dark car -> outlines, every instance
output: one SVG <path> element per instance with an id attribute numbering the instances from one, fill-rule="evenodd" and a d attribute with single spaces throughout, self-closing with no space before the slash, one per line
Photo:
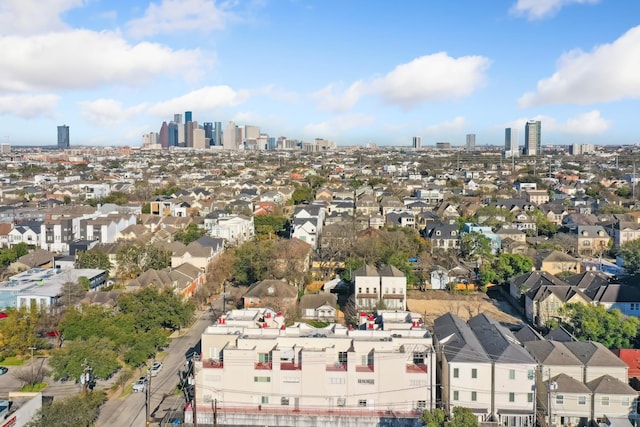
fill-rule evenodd
<path id="1" fill-rule="evenodd" d="M 8 368 L 3 366 L 0 366 L 0 375 L 3 375 L 7 373 L 8 372 Z"/>

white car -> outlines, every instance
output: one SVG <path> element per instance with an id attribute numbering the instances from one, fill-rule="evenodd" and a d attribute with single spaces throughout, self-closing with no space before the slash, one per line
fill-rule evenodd
<path id="1" fill-rule="evenodd" d="M 135 392 L 145 392 L 146 390 L 147 385 L 148 381 L 147 377 L 140 377 L 134 384 L 132 387 L 132 391 Z"/>
<path id="2" fill-rule="evenodd" d="M 151 367 L 149 371 L 150 375 L 154 377 L 158 375 L 158 373 L 162 370 L 163 366 L 164 365 L 160 362 L 154 362 Z"/>

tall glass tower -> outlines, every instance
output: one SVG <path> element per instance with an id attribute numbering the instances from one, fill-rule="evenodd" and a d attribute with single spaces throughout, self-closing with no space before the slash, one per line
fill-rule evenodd
<path id="1" fill-rule="evenodd" d="M 524 152 L 526 156 L 541 156 L 541 121 L 530 120 L 526 123 L 525 128 L 525 141 Z"/>
<path id="2" fill-rule="evenodd" d="M 62 125 L 57 127 L 57 145 L 58 149 L 62 149 L 69 148 L 70 146 L 69 130 L 69 126 L 65 125 Z"/>

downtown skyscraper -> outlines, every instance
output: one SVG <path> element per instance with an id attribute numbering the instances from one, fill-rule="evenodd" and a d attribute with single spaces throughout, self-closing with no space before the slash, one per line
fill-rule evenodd
<path id="1" fill-rule="evenodd" d="M 524 154 L 526 156 L 541 156 L 541 121 L 530 120 L 526 123 L 525 127 L 525 131 Z"/>
<path id="2" fill-rule="evenodd" d="M 70 147 L 70 139 L 69 126 L 65 125 L 62 125 L 57 127 L 57 148 L 60 149 L 65 149 Z"/>

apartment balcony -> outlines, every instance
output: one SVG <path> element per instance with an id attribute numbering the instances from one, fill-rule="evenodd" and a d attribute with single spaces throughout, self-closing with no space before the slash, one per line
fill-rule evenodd
<path id="1" fill-rule="evenodd" d="M 358 365 L 360 366 L 356 366 L 356 372 L 374 372 L 374 365 Z"/>
<path id="2" fill-rule="evenodd" d="M 280 365 L 280 370 L 285 370 L 289 371 L 294 370 L 301 370 L 302 368 L 301 364 L 297 363 L 289 362 L 281 362 Z"/>
<path id="3" fill-rule="evenodd" d="M 337 372 L 343 371 L 347 371 L 348 366 L 347 363 L 335 362 L 335 363 L 328 365 L 326 365 L 326 371 Z"/>
<path id="4" fill-rule="evenodd" d="M 272 370 L 272 363 L 270 362 L 256 362 L 254 366 L 255 369 L 258 370 Z"/>
<path id="5" fill-rule="evenodd" d="M 428 366 L 424 364 L 410 364 L 406 365 L 406 372 L 409 373 L 427 373 L 428 371 Z"/>
<path id="6" fill-rule="evenodd" d="M 225 366 L 224 365 L 222 360 L 216 360 L 210 359 L 206 360 L 202 360 L 203 368 L 208 368 L 221 369 Z"/>

